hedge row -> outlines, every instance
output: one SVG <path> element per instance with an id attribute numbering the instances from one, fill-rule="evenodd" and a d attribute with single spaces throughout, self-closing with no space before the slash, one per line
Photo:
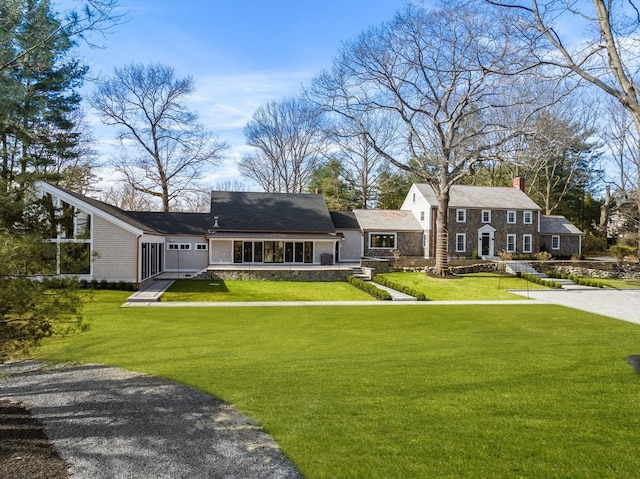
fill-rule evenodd
<path id="1" fill-rule="evenodd" d="M 43 278 L 42 283 L 48 287 L 54 289 L 60 289 L 69 287 L 71 282 L 75 286 L 81 289 L 102 290 L 111 290 L 132 291 L 136 290 L 134 283 L 122 281 L 116 282 L 111 282 L 104 280 L 99 281 L 94 279 L 90 281 L 82 279 L 77 281 L 69 278 L 63 278 L 54 277 L 50 278 Z"/>
<path id="2" fill-rule="evenodd" d="M 373 281 L 379 284 L 401 292 L 409 295 L 415 297 L 419 301 L 427 301 L 426 295 L 422 292 L 414 289 L 394 282 L 384 277 L 379 276 L 375 275 Z"/>
<path id="3" fill-rule="evenodd" d="M 354 276 L 350 276 L 346 279 L 348 283 L 380 300 L 391 300 L 392 298 L 388 292 L 381 289 L 370 283 L 371 282 L 364 281 Z"/>
<path id="4" fill-rule="evenodd" d="M 525 273 L 518 273 L 517 276 L 527 280 L 528 281 L 537 284 L 543 285 L 551 288 L 560 289 L 562 288 L 562 284 L 555 281 L 549 280 L 544 279 L 534 275 Z"/>
<path id="5" fill-rule="evenodd" d="M 596 279 L 589 278 L 566 274 L 555 273 L 552 271 L 547 271 L 546 275 L 552 278 L 565 279 L 572 281 L 576 284 L 591 287 L 604 288 L 605 286 L 604 282 Z"/>

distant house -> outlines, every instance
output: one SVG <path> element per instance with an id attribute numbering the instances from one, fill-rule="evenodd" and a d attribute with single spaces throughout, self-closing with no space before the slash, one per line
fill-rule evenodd
<path id="1" fill-rule="evenodd" d="M 41 182 L 37 189 L 49 205 L 52 228 L 49 240 L 55 247 L 56 273 L 62 275 L 74 275 L 89 280 L 125 281 L 139 284 L 156 277 L 190 277 L 220 269 L 299 271 L 315 267 L 340 270 L 339 264 L 354 263 L 365 257 L 389 257 L 397 255 L 428 258 L 435 257 L 437 202 L 433 189 L 427 184 L 413 184 L 400 210 L 356 210 L 352 212 L 329 212 L 322 196 L 317 194 L 285 194 L 215 191 L 211 193 L 211 205 L 209 213 L 155 212 L 138 212 L 126 211 L 100 201 Z M 542 215 L 539 207 L 518 187 L 487 187 L 458 185 L 451 188 L 448 225 L 449 238 L 448 249 L 450 257 L 495 256 L 502 250 L 513 253 L 534 253 L 543 249 L 557 256 L 580 254 L 582 233 L 563 217 Z"/>
<path id="2" fill-rule="evenodd" d="M 524 180 L 516 177 L 513 187 L 496 187 L 457 185 L 451 186 L 447 226 L 448 234 L 448 252 L 451 257 L 495 257 L 501 251 L 517 254 L 537 253 L 542 248 L 558 255 L 580 254 L 582 233 L 565 218 L 560 216 L 554 217 L 542 215 L 540 207 L 524 193 Z M 424 237 L 423 257 L 428 258 L 435 257 L 436 233 L 436 222 L 438 203 L 436 195 L 432 187 L 427 184 L 413 184 L 400 210 L 411 211 L 420 224 Z"/>

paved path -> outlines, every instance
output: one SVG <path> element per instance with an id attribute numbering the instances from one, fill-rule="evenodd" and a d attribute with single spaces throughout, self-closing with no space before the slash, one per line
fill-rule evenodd
<path id="1" fill-rule="evenodd" d="M 192 479 L 218 478 L 233 479 L 301 479 L 300 475 L 279 449 L 275 442 L 250 420 L 219 400 L 203 392 L 161 378 L 101 365 L 57 365 L 50 367 L 36 361 L 18 361 L 0 365 L 0 397 L 25 405 L 44 426 L 47 435 L 69 467 L 70 479 L 121 479 L 125 478 Z"/>
<path id="2" fill-rule="evenodd" d="M 640 325 L 640 290 L 618 290 L 595 288 L 584 288 L 580 289 L 560 290 L 550 290 L 510 291 L 512 292 L 538 301 L 560 305 L 635 323 Z"/>
<path id="3" fill-rule="evenodd" d="M 156 298 L 145 301 L 141 298 L 135 301 L 125 303 L 122 307 L 228 307 L 313 306 L 399 306 L 406 305 L 426 307 L 438 305 L 485 304 L 505 305 L 512 304 L 532 304 L 532 299 L 541 304 L 556 304 L 635 323 L 640 324 L 640 290 L 618 290 L 580 287 L 575 289 L 514 291 L 510 292 L 529 298 L 521 300 L 451 301 L 408 301 L 403 299 L 392 301 L 320 301 L 310 302 L 300 301 L 278 302 L 158 302 Z"/>
<path id="4" fill-rule="evenodd" d="M 142 289 L 132 294 L 127 300 L 129 302 L 145 302 L 158 301 L 163 293 L 173 284 L 174 280 L 156 280 L 152 281 Z"/>

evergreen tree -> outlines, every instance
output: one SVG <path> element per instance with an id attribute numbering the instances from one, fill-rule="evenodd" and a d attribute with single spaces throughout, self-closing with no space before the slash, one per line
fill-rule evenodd
<path id="1" fill-rule="evenodd" d="M 55 182 L 60 179 L 58 175 L 51 175 L 55 163 L 66 162 L 78 155 L 79 134 L 74 114 L 79 108 L 81 98 L 76 90 L 81 84 L 87 68 L 69 55 L 74 44 L 53 14 L 48 0 L 23 0 L 16 2 L 2 2 L 0 9 L 0 17 L 6 18 L 0 50 L 1 62 L 6 65 L 0 72 L 0 90 L 2 94 L 0 104 L 0 193 L 20 199 L 34 180 L 45 178 Z"/>
<path id="2" fill-rule="evenodd" d="M 324 197 L 330 211 L 350 211 L 361 206 L 362 202 L 358 201 L 357 194 L 354 188 L 346 182 L 344 169 L 337 159 L 332 158 L 313 171 L 310 181 L 309 192 L 320 192 Z"/>
<path id="3" fill-rule="evenodd" d="M 78 325 L 81 320 L 78 296 L 68 283 L 61 289 L 51 289 L 46 281 L 35 281 L 55 273 L 55 244 L 45 241 L 62 218 L 59 212 L 46 210 L 45 205 L 32 191 L 35 182 L 42 179 L 57 182 L 65 176 L 65 165 L 78 165 L 80 140 L 78 111 L 81 99 L 76 90 L 82 82 L 87 69 L 69 54 L 74 46 L 69 32 L 81 32 L 66 27 L 79 25 L 75 20 L 65 24 L 53 13 L 49 0 L 13 0 L 0 2 L 0 360 L 42 338 Z"/>

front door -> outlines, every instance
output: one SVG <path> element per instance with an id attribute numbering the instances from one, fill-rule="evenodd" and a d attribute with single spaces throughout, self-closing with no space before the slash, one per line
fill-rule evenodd
<path id="1" fill-rule="evenodd" d="M 484 256 L 489 256 L 490 254 L 490 234 L 488 233 L 483 233 L 481 237 L 481 255 Z"/>

